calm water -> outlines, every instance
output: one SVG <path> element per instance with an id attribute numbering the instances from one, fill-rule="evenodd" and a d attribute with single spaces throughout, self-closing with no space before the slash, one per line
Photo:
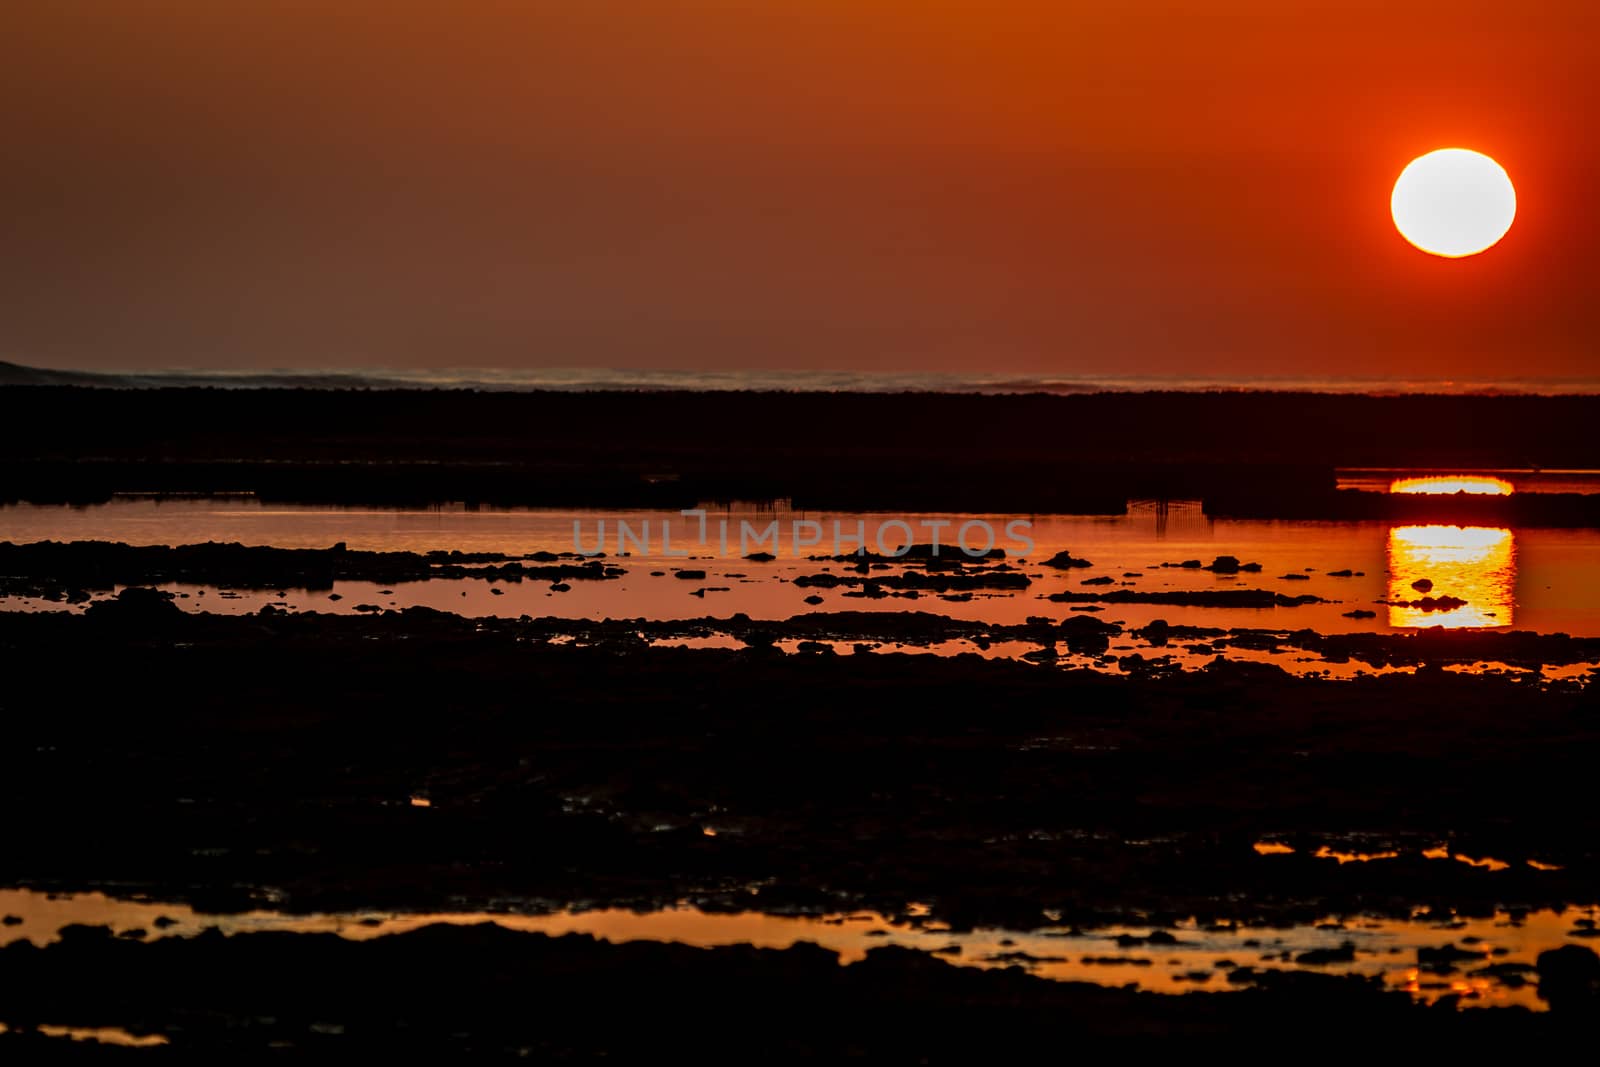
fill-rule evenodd
<path id="1" fill-rule="evenodd" d="M 329 591 L 220 595 L 215 587 L 183 586 L 185 608 L 227 612 L 253 611 L 271 600 L 298 610 L 349 611 L 366 603 L 388 608 L 422 605 L 474 615 L 681 619 L 744 613 L 756 618 L 784 618 L 807 611 L 929 611 L 963 619 L 1009 624 L 1037 615 L 1064 616 L 1072 606 L 1043 599 L 1052 592 L 1164 591 L 1245 588 L 1323 597 L 1331 603 L 1261 609 L 1106 603 L 1098 617 L 1137 626 L 1153 620 L 1221 627 L 1310 628 L 1326 633 L 1401 630 L 1424 626 L 1520 629 L 1600 637 L 1600 536 L 1587 530 L 1416 525 L 1211 520 L 1193 506 L 1131 505 L 1124 515 L 1099 517 L 840 514 L 746 509 L 708 512 L 705 543 L 699 542 L 699 518 L 672 513 L 445 507 L 420 510 L 266 506 L 252 499 L 160 500 L 131 498 L 85 508 L 23 505 L 0 507 L 0 541 L 101 540 L 147 545 L 214 541 L 316 549 L 344 541 L 351 549 L 492 551 L 514 555 L 595 547 L 603 527 L 609 556 L 628 570 L 621 580 L 574 582 L 566 593 L 535 583 L 430 580 L 387 587 L 348 581 Z M 986 522 L 1002 547 L 1020 548 L 1005 531 L 1023 519 L 1034 548 L 1017 566 L 1033 583 L 1020 592 L 976 591 L 970 599 L 849 597 L 844 589 L 798 588 L 794 577 L 829 572 L 846 575 L 848 565 L 805 557 L 830 551 L 835 522 L 847 537 L 860 528 L 870 546 L 929 540 L 927 524 L 943 522 L 946 541 L 966 523 Z M 762 543 L 777 559 L 760 563 L 741 558 L 737 537 L 743 523 L 761 530 L 779 522 L 780 544 Z M 1229 575 L 1162 565 L 1223 555 L 1261 564 L 1261 572 Z M 1430 595 L 1467 601 L 1462 607 L 1439 610 L 1394 605 L 1423 598 L 1413 583 L 1431 581 Z M 616 558 L 618 523 L 650 534 L 646 547 Z M 1036 565 L 1062 549 L 1091 562 L 1093 567 L 1063 571 Z M 817 523 L 821 543 L 796 546 L 790 533 L 800 521 Z M 12 598 L 0 608 L 61 608 Z M 704 580 L 683 581 L 675 572 L 689 568 L 707 571 Z M 1348 618 L 1356 610 L 1375 612 L 1373 618 Z M 725 548 L 717 530 L 730 530 Z"/>

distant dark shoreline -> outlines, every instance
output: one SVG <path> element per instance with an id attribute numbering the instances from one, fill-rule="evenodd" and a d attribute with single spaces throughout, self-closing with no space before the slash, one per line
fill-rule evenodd
<path id="1" fill-rule="evenodd" d="M 1211 514 L 1261 518 L 1394 518 L 1600 526 L 1600 497 L 1529 494 L 1498 498 L 1404 498 L 1336 491 L 1334 473 L 1339 468 L 1424 468 L 1434 470 L 1600 468 L 1600 396 L 1370 396 L 1315 393 L 1109 393 L 1071 396 L 1030 394 L 391 390 L 177 388 L 129 390 L 39 385 L 0 387 L 0 500 L 69 503 L 103 502 L 118 492 L 252 492 L 269 501 L 407 506 L 459 501 L 504 506 L 691 507 L 707 501 L 787 499 L 813 509 L 1120 514 L 1129 499 L 1199 499 Z"/>
<path id="2" fill-rule="evenodd" d="M 1424 378 L 1186 375 L 1051 374 L 1015 372 L 946 372 L 791 370 L 649 370 L 621 368 L 313 368 L 87 370 L 32 367 L 0 360 L 0 386 L 70 386 L 131 390 L 190 388 L 229 390 L 270 389 L 313 389 L 351 391 L 718 393 L 797 393 L 1088 396 L 1103 394 L 1228 394 L 1249 393 L 1366 396 L 1600 396 L 1600 379 L 1565 377 L 1450 380 Z"/>

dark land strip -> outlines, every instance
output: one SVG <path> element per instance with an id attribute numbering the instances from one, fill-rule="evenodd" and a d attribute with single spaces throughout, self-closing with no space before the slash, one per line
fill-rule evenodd
<path id="1" fill-rule="evenodd" d="M 1600 469 L 1600 397 L 1378 397 L 1280 393 L 1033 395 L 613 392 L 605 393 L 204 389 L 121 390 L 50 386 L 0 387 L 0 500 L 89 503 L 123 492 L 252 492 L 270 501 L 411 505 L 459 501 L 489 505 L 683 508 L 711 501 L 789 499 L 808 509 L 1121 514 L 1128 499 L 1199 499 L 1215 515 L 1585 526 L 1600 524 L 1600 497 L 1528 494 L 1492 499 L 1398 497 L 1335 491 L 1337 467 Z"/>

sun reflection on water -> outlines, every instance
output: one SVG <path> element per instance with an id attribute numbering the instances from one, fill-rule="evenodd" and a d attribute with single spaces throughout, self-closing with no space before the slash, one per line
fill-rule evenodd
<path id="1" fill-rule="evenodd" d="M 1514 490 L 1512 483 L 1501 478 L 1489 476 L 1426 476 L 1398 478 L 1391 483 L 1389 492 L 1393 494 L 1427 494 L 1444 495 L 1462 493 L 1477 495 L 1510 495 Z"/>
<path id="2" fill-rule="evenodd" d="M 1389 580 L 1388 585 L 1389 625 L 1393 627 L 1428 627 L 1465 628 L 1510 626 L 1513 622 L 1516 571 L 1514 534 L 1506 528 L 1421 525 L 1391 528 L 1388 543 Z M 1438 604 L 1444 597 L 1466 602 L 1460 605 Z"/>

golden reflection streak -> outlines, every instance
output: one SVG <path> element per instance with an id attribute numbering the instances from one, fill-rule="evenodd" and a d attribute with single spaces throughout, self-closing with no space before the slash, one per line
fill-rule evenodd
<path id="1" fill-rule="evenodd" d="M 1516 571 L 1514 534 L 1506 528 L 1423 525 L 1391 528 L 1388 543 L 1389 580 L 1388 584 L 1389 620 L 1390 627 L 1418 627 L 1473 628 L 1510 626 L 1513 622 Z M 1453 597 L 1467 602 L 1461 606 L 1444 610 L 1407 606 L 1425 598 Z M 1419 590 L 1413 584 L 1424 579 L 1432 583 L 1431 589 Z"/>
<path id="2" fill-rule="evenodd" d="M 1389 490 L 1391 494 L 1429 494 L 1444 495 L 1462 493 L 1477 495 L 1511 495 L 1514 490 L 1512 483 L 1500 478 L 1488 476 L 1423 476 L 1393 479 Z"/>

